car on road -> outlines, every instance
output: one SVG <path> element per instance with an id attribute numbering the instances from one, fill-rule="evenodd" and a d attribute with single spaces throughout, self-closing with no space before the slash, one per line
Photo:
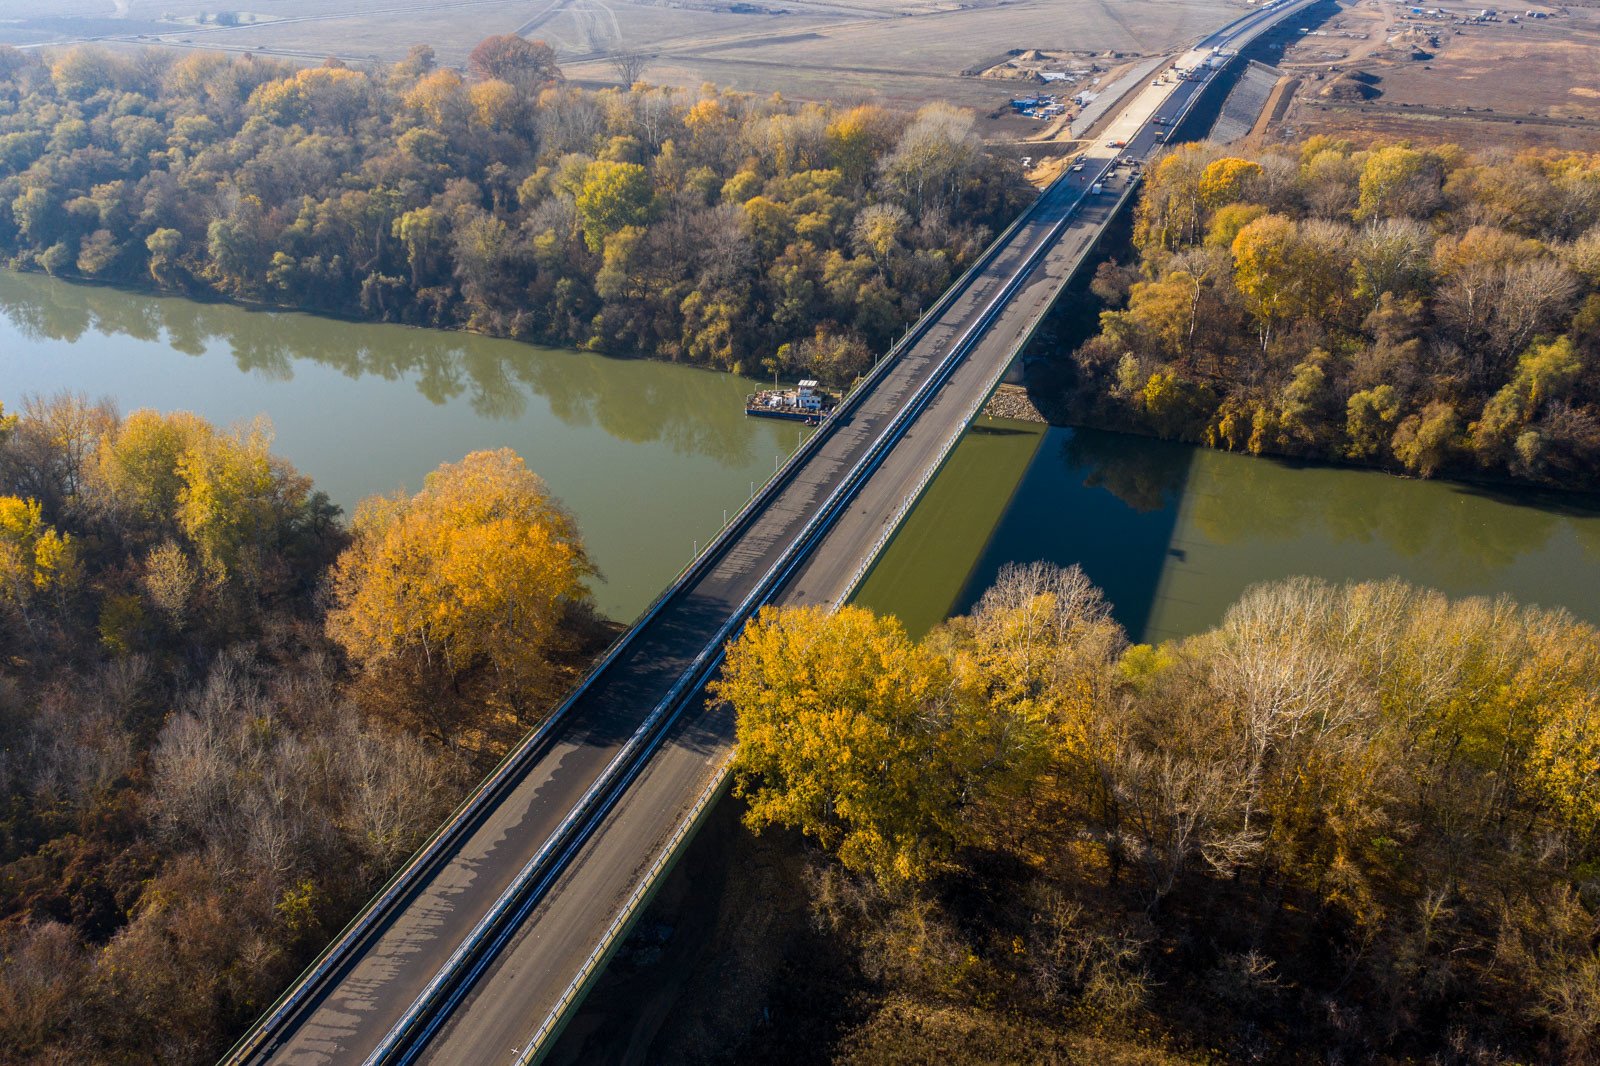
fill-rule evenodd
<path id="1" fill-rule="evenodd" d="M 1106 142 L 1106 147 L 1113 148 L 1121 148 L 1126 147 L 1127 142 L 1125 140 L 1117 139 Z"/>
<path id="2" fill-rule="evenodd" d="M 1070 169 L 1075 173 L 1082 172 L 1085 168 L 1086 163 L 1078 162 Z"/>

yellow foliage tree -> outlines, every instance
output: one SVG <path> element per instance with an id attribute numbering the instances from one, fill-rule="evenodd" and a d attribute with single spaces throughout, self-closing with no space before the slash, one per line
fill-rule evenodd
<path id="1" fill-rule="evenodd" d="M 108 511 L 144 526 L 180 534 L 188 542 L 213 588 L 234 582 L 247 589 L 262 586 L 270 557 L 280 546 L 310 495 L 310 481 L 270 453 L 271 426 L 264 418 L 233 432 L 220 432 L 202 418 L 184 411 L 166 414 L 140 409 L 101 439 L 92 474 L 95 493 Z"/>
<path id="2" fill-rule="evenodd" d="M 523 96 L 510 84 L 499 80 L 490 80 L 475 84 L 467 91 L 474 117 L 477 123 L 491 130 L 508 131 L 518 128 L 525 117 Z"/>
<path id="3" fill-rule="evenodd" d="M 827 127 L 825 133 L 833 165 L 839 169 L 847 182 L 854 183 L 864 181 L 870 173 L 873 161 L 887 152 L 897 137 L 901 123 L 888 111 L 873 105 L 858 105 L 834 120 Z"/>
<path id="4" fill-rule="evenodd" d="M 1530 757 L 1533 781 L 1554 812 L 1582 836 L 1591 838 L 1600 828 L 1600 694 L 1590 691 L 1578 693 L 1558 702 L 1550 708 L 1534 740 Z"/>
<path id="5" fill-rule="evenodd" d="M 1372 152 L 1365 164 L 1359 181 L 1359 204 L 1355 214 L 1358 220 L 1386 217 L 1426 218 L 1441 202 L 1439 169 L 1426 152 L 1401 145 L 1391 145 Z"/>
<path id="6" fill-rule="evenodd" d="M 420 79 L 405 95 L 404 102 L 407 107 L 425 116 L 433 126 L 443 129 L 462 119 L 466 111 L 461 78 L 452 70 L 437 70 Z"/>
<path id="7" fill-rule="evenodd" d="M 1193 241 L 1200 232 L 1202 216 L 1199 180 L 1207 164 L 1206 150 L 1200 145 L 1182 145 L 1163 157 L 1152 169 L 1146 181 L 1146 187 L 1137 207 L 1133 239 L 1136 246 L 1143 251 L 1169 250 Z"/>
<path id="8" fill-rule="evenodd" d="M 10 603 L 30 633 L 35 633 L 35 604 L 46 593 L 64 591 L 76 579 L 76 547 L 70 535 L 61 533 L 43 519 L 39 501 L 13 496 L 0 496 L 0 602 Z"/>
<path id="9" fill-rule="evenodd" d="M 204 420 L 189 412 L 161 413 L 143 408 L 128 415 L 117 429 L 101 438 L 92 477 L 97 492 L 115 507 L 144 522 L 156 525 L 171 523 L 175 515 L 184 486 L 179 467 L 182 456 L 194 443 L 213 430 Z"/>
<path id="10" fill-rule="evenodd" d="M 1245 198 L 1251 182 L 1262 174 L 1263 168 L 1259 163 L 1234 157 L 1228 157 L 1211 162 L 1201 173 L 1198 188 L 1201 201 L 1206 208 L 1215 209 L 1240 202 Z"/>
<path id="11" fill-rule="evenodd" d="M 1235 285 L 1260 325 L 1263 348 L 1267 344 L 1275 325 L 1289 313 L 1294 279 L 1291 266 L 1296 225 L 1289 218 L 1279 215 L 1265 215 L 1248 224 L 1239 232 L 1232 245 L 1235 268 Z"/>
<path id="12" fill-rule="evenodd" d="M 422 491 L 411 497 L 373 498 L 359 506 L 353 524 L 354 542 L 338 560 L 332 577 L 336 605 L 327 622 L 330 634 L 382 683 L 409 686 L 425 703 L 445 694 L 482 696 L 490 713 L 508 712 L 519 721 L 546 694 L 558 668 L 552 659 L 563 647 L 571 608 L 587 600 L 586 579 L 595 573 L 580 542 L 575 522 L 512 450 L 474 452 L 459 463 L 444 465 L 429 475 Z M 431 729 L 448 734 L 461 722 L 447 707 L 420 708 Z"/>
<path id="13" fill-rule="evenodd" d="M 773 824 L 796 827 L 836 851 L 844 865 L 892 884 L 925 878 L 947 859 L 961 835 L 960 812 L 963 786 L 975 765 L 943 661 L 909 639 L 899 621 L 851 606 L 831 614 L 820 609 L 764 610 L 732 645 L 714 693 L 731 704 L 739 715 L 735 790 L 749 801 L 746 823 L 756 829 Z"/>

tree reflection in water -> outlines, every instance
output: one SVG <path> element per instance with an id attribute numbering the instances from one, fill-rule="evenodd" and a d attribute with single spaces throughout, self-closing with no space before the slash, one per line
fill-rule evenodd
<path id="1" fill-rule="evenodd" d="M 1400 577 L 1456 595 L 1505 592 L 1526 602 L 1565 607 L 1596 621 L 1600 605 L 1572 577 L 1600 561 L 1600 502 L 1592 498 L 1405 479 L 1374 471 L 1307 464 L 1219 452 L 1182 444 L 1101 431 L 1054 429 L 1034 461 L 967 583 L 959 608 L 975 598 L 1005 563 L 1044 559 L 1064 565 L 1078 563 L 1106 591 L 1125 627 L 1139 640 L 1150 626 L 1166 631 L 1215 625 L 1225 607 L 1251 584 L 1304 573 L 1336 580 Z"/>
<path id="2" fill-rule="evenodd" d="M 752 463 L 759 436 L 745 419 L 726 417 L 740 390 L 730 388 L 726 375 L 643 360 L 628 360 L 547 348 L 506 340 L 380 324 L 348 322 L 313 316 L 134 293 L 38 276 L 11 274 L 0 287 L 0 311 L 25 338 L 76 343 L 91 333 L 164 343 L 180 352 L 197 357 L 224 344 L 239 369 L 275 381 L 293 381 L 296 364 L 308 361 L 334 369 L 354 380 L 367 376 L 412 381 L 420 394 L 437 406 L 464 398 L 477 415 L 492 420 L 523 418 L 532 396 L 542 397 L 557 420 L 572 426 L 597 425 L 615 438 L 632 443 L 663 443 L 678 454 L 704 455 L 730 467 Z"/>

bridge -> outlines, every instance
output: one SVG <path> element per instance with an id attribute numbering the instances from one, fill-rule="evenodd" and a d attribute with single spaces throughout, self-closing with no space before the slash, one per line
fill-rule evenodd
<path id="1" fill-rule="evenodd" d="M 227 1056 L 226 1062 L 297 1064 L 534 1062 L 541 1056 L 723 783 L 735 738 L 731 711 L 702 698 L 727 643 L 761 605 L 839 605 L 848 597 L 1132 191 L 1135 169 L 1186 116 L 1210 79 L 1214 49 L 1235 49 L 1314 0 L 1283 0 L 1238 19 L 1178 59 L 1173 67 L 1197 73 L 1141 85 L 1075 170 L 1051 185 L 852 391 L 828 420 L 612 648 L 545 725 L 521 742 Z"/>

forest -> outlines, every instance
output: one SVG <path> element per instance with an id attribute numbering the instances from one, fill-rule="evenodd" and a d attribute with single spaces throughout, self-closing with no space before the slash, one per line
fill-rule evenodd
<path id="1" fill-rule="evenodd" d="M 647 86 L 593 91 L 566 85 L 549 47 L 508 34 L 483 41 L 463 72 L 437 66 L 426 45 L 395 66 L 353 69 L 336 62 L 305 69 L 249 55 L 130 53 L 79 47 L 43 55 L 0 47 L 0 252 L 14 268 L 374 319 L 468 330 L 629 355 L 646 355 L 753 373 L 802 372 L 847 383 L 935 298 L 1033 194 L 1015 164 L 986 154 L 966 113 L 935 104 L 911 116 L 869 105 L 835 108 L 703 88 L 693 93 Z"/>
<path id="2" fill-rule="evenodd" d="M 0 928 L 0 1062 L 214 1062 L 445 816 L 507 746 L 537 722 L 614 630 L 595 616 L 586 585 L 594 575 L 571 517 L 512 452 L 477 452 L 432 473 L 420 493 L 366 500 L 348 524 L 305 477 L 271 453 L 271 427 L 262 422 L 223 431 L 190 414 L 132 413 L 66 394 L 0 413 Z"/>
<path id="3" fill-rule="evenodd" d="M 834 1039 L 833 1060 L 852 1064 L 1305 1062 L 1595 1062 L 1600 1040 L 1600 631 L 1565 614 L 1489 599 L 1454 600 L 1395 581 L 1338 586 L 1301 578 L 1249 589 L 1214 630 L 1155 646 L 1131 644 L 1083 572 L 1037 564 L 1007 567 L 973 612 L 913 641 L 896 620 L 862 608 L 767 610 L 732 648 L 717 690 L 739 713 L 735 788 L 756 831 L 785 828 L 810 840 L 809 930 L 780 973 L 773 1025 L 756 1029 L 746 1046 L 783 1059 L 795 1031 Z"/>
<path id="4" fill-rule="evenodd" d="M 1102 267 L 1092 288 L 1112 306 L 1100 315 L 1099 332 L 1073 354 L 1072 418 L 1235 450 L 1367 464 L 1416 475 L 1533 482 L 1569 489 L 1600 488 L 1600 156 L 1544 151 L 1467 153 L 1452 146 L 1372 145 L 1321 136 L 1245 159 L 1213 146 L 1185 146 L 1164 157 L 1150 172 L 1134 218 L 1135 263 Z"/>

